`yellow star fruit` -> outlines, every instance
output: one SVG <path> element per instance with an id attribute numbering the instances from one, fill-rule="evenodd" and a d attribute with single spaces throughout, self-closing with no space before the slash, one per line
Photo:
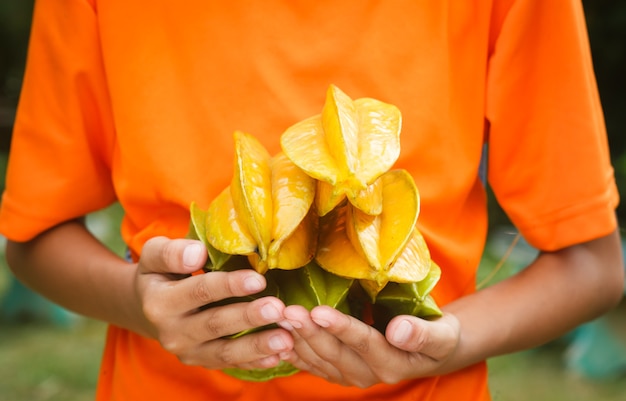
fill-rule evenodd
<path id="1" fill-rule="evenodd" d="M 317 241 L 317 220 L 310 211 L 315 192 L 315 181 L 296 166 L 282 152 L 272 158 L 258 140 L 251 135 L 241 132 L 235 132 L 235 172 L 230 186 L 211 202 L 207 213 L 206 234 L 207 241 L 218 250 L 227 254 L 248 255 L 251 265 L 262 274 L 269 269 L 293 269 L 306 265 L 313 257 Z"/>
<path id="2" fill-rule="evenodd" d="M 297 165 L 309 175 L 319 181 L 316 199 L 316 207 L 319 215 L 323 216 L 332 210 L 346 198 L 354 205 L 368 214 L 380 214 L 380 187 L 370 188 L 373 183 L 395 163 L 400 152 L 401 113 L 397 107 L 374 99 L 364 98 L 353 100 L 332 84 L 328 89 L 325 103 L 321 114 L 306 119 L 288 128 L 281 137 L 281 145 L 284 153 Z"/>
<path id="3" fill-rule="evenodd" d="M 404 170 L 392 170 L 381 176 L 379 180 L 382 191 L 382 212 L 377 215 L 370 215 L 350 204 L 336 209 L 323 218 L 320 224 L 320 238 L 316 259 L 320 266 L 330 272 L 340 276 L 364 280 L 364 288 L 373 297 L 390 281 L 402 283 L 416 282 L 425 278 L 430 269 L 430 255 L 424 239 L 415 226 L 419 212 L 419 195 L 412 177 Z"/>
<path id="4" fill-rule="evenodd" d="M 207 270 L 225 270 L 251 267 L 266 276 L 270 290 L 266 294 L 280 297 L 286 304 L 300 304 L 310 309 L 318 305 L 326 304 L 366 321 L 364 305 L 370 304 L 372 325 L 380 331 L 396 314 L 408 314 L 430 318 L 441 316 L 441 312 L 430 293 L 440 278 L 441 270 L 431 258 L 425 239 L 416 226 L 420 210 L 420 196 L 412 176 L 406 170 L 392 169 L 400 154 L 401 113 L 396 106 L 371 98 L 352 99 L 334 85 L 329 85 L 321 113 L 294 124 L 280 136 L 282 152 L 272 156 L 254 136 L 238 131 L 234 133 L 235 152 L 233 177 L 230 184 L 210 204 L 208 210 L 202 210 L 193 202 L 190 207 L 191 221 L 190 236 L 206 243 L 210 264 Z M 281 362 L 278 367 L 266 369 L 226 369 L 225 373 L 248 380 L 261 381 L 294 373 L 298 370 L 287 362 Z M 246 335 L 250 329 L 234 335 Z"/>

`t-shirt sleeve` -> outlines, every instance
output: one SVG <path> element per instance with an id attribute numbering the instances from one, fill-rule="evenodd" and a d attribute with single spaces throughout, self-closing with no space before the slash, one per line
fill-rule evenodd
<path id="1" fill-rule="evenodd" d="M 514 1 L 498 24 L 489 62 L 486 111 L 489 124 L 489 182 L 499 203 L 527 240 L 541 250 L 554 250 L 606 235 L 616 228 L 615 209 L 618 203 L 618 194 L 610 159 L 603 115 L 596 86 L 582 5 L 577 1 Z"/>
<path id="2" fill-rule="evenodd" d="M 111 179 L 111 163 L 114 140 L 109 97 L 106 87 L 94 8 L 85 0 L 56 1 L 42 0 L 36 3 L 33 19 L 27 65 L 14 128 L 8 164 L 5 189 L 0 210 L 0 232 L 8 238 L 17 241 L 28 240 L 52 226 L 102 208 L 114 202 L 115 195 Z"/>

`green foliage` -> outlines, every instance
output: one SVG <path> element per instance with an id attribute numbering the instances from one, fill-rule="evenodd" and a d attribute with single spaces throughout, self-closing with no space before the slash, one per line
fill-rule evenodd
<path id="1" fill-rule="evenodd" d="M 33 5 L 33 0 L 14 0 L 0 2 L 0 102 L 3 98 L 6 102 L 15 103 L 19 92 L 22 74 L 26 56 L 26 51 Z"/>
<path id="2" fill-rule="evenodd" d="M 585 9 L 591 48 L 599 91 L 604 110 L 611 154 L 615 167 L 618 186 L 622 199 L 626 199 L 626 137 L 625 133 L 626 127 L 626 78 L 626 2 L 606 0 L 583 0 Z M 623 202 L 618 211 L 618 217 L 622 223 L 626 221 L 626 206 Z"/>
<path id="3" fill-rule="evenodd" d="M 85 321 L 78 325 L 69 328 L 40 324 L 13 325 L 5 324 L 0 325 L 0 378 L 0 392 L 2 400 L 27 400 L 34 401 L 55 400 L 74 401 L 93 400 L 101 357 L 105 328 L 104 324 L 90 321 Z"/>

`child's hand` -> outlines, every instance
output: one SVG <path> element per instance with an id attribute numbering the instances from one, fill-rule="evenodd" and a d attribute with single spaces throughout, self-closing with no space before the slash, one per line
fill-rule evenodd
<path id="1" fill-rule="evenodd" d="M 291 351 L 293 344 L 292 336 L 286 331 L 281 329 L 268 330 L 234 339 L 223 339 L 222 337 L 282 320 L 284 305 L 280 300 L 270 297 L 224 306 L 204 308 L 208 304 L 228 298 L 253 294 L 263 290 L 266 284 L 263 276 L 251 270 L 243 270 L 232 272 L 214 272 L 196 275 L 190 274 L 200 269 L 206 261 L 207 253 L 201 242 L 189 240 L 172 240 L 162 237 L 150 239 L 145 245 L 138 265 L 135 287 L 145 320 L 146 332 L 161 343 L 163 347 L 177 356 L 183 363 L 215 369 L 234 367 L 246 369 L 271 367 L 279 363 L 279 353 Z"/>
<path id="2" fill-rule="evenodd" d="M 435 321 L 427 321 L 411 316 L 400 316 L 393 319 L 388 326 L 385 336 L 367 324 L 327 306 L 316 307 L 310 313 L 300 306 L 290 306 L 285 309 L 286 322 L 280 322 L 283 327 L 291 329 L 295 343 L 294 350 L 280 356 L 300 369 L 322 377 L 331 382 L 365 388 L 378 383 L 393 383 L 410 378 L 429 376 L 441 373 L 446 362 L 452 355 L 458 344 L 460 335 L 458 321 L 453 315 L 447 314 Z"/>

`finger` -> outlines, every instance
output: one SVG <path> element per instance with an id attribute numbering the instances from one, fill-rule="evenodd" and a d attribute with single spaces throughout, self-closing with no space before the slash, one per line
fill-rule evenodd
<path id="1" fill-rule="evenodd" d="M 299 369 L 323 378 L 328 381 L 338 383 L 342 382 L 342 375 L 338 368 L 329 361 L 325 360 L 322 350 L 335 354 L 340 351 L 341 346 L 337 340 L 326 332 L 312 321 L 308 312 L 304 307 L 296 305 L 292 305 L 285 308 L 284 314 L 286 319 L 284 322 L 280 322 L 281 326 L 290 328 L 294 341 L 294 351 L 281 357 Z M 319 346 L 316 344 L 323 344 L 323 348 L 318 352 L 315 348 Z"/>
<path id="2" fill-rule="evenodd" d="M 289 352 L 293 346 L 293 340 L 289 333 L 281 329 L 272 329 L 246 335 L 235 339 L 222 339 L 206 342 L 198 348 L 179 357 L 184 364 L 199 365 L 214 369 L 233 368 L 249 369 L 254 368 L 262 368 L 274 366 L 280 361 L 279 354 Z"/>
<path id="3" fill-rule="evenodd" d="M 354 332 L 350 331 L 352 318 L 330 307 L 324 306 L 314 308 L 310 314 L 302 307 L 288 306 L 285 310 L 284 314 L 293 329 L 295 343 L 294 348 L 297 358 L 293 358 L 295 366 L 307 370 L 332 382 L 365 388 L 379 381 L 370 363 L 365 360 L 357 350 L 359 348 L 350 343 Z M 337 327 L 333 330 L 329 330 L 325 323 L 320 326 L 317 312 L 327 310 L 333 312 L 336 319 L 344 322 L 343 328 L 349 331 L 343 333 L 341 328 Z M 376 333 L 377 337 L 387 348 L 391 348 L 380 334 L 372 329 Z M 354 319 L 355 322 L 359 322 L 363 327 L 357 327 L 368 332 L 368 326 Z M 381 353 L 381 357 L 388 357 Z"/>
<path id="4" fill-rule="evenodd" d="M 279 299 L 272 297 L 265 297 L 260 299 L 249 302 L 243 302 L 223 306 L 207 308 L 201 312 L 189 317 L 187 327 L 189 335 L 194 341 L 201 342 L 205 342 L 217 338 L 235 335 L 244 331 L 254 329 L 275 323 L 283 319 L 284 304 Z"/>
<path id="5" fill-rule="evenodd" d="M 388 362 L 396 358 L 406 359 L 405 353 L 391 346 L 382 334 L 369 325 L 355 318 L 330 307 L 322 305 L 315 308 L 311 311 L 312 320 L 329 333 L 333 335 L 354 355 L 351 359 L 355 365 L 345 365 L 344 374 L 352 380 L 354 385 L 364 387 L 380 380 L 390 382 L 396 379 L 388 375 L 384 368 L 380 371 L 381 367 L 388 366 Z M 349 354 L 345 350 L 344 355 Z"/>
<path id="6" fill-rule="evenodd" d="M 188 277 L 183 280 L 176 281 L 175 283 L 166 287 L 168 300 L 171 304 L 176 305 L 179 310 L 184 310 L 191 311 L 209 304 L 231 298 L 247 296 L 257 293 L 265 288 L 266 284 L 265 277 L 250 269 L 243 269 L 231 272 L 210 272 Z"/>
<path id="7" fill-rule="evenodd" d="M 270 355 L 272 356 L 265 357 L 252 362 L 248 362 L 237 365 L 237 368 L 245 370 L 262 369 L 266 369 L 275 367 L 279 364 L 281 360 L 278 355 Z"/>
<path id="8" fill-rule="evenodd" d="M 360 321 L 333 308 L 326 306 L 318 306 L 311 311 L 312 320 L 338 338 L 344 344 L 348 346 L 355 352 L 364 357 L 373 351 L 387 351 L 391 349 L 386 339 L 376 330 L 372 327 Z"/>
<path id="9" fill-rule="evenodd" d="M 441 360 L 446 358 L 452 354 L 458 343 L 459 339 L 459 322 L 453 315 L 443 315 L 445 316 L 437 320 L 431 321 L 424 320 L 413 316 L 398 316 L 391 320 L 386 330 L 386 336 L 390 344 L 395 346 L 400 349 L 410 352 L 417 352 L 427 356 L 435 360 Z"/>
<path id="10" fill-rule="evenodd" d="M 433 365 L 433 360 L 418 353 L 411 353 L 393 346 L 382 334 L 372 327 L 357 319 L 327 306 L 318 306 L 311 311 L 312 319 L 329 333 L 331 333 L 357 356 L 361 362 L 361 365 L 343 367 L 344 375 L 350 379 L 352 384 L 363 387 L 378 382 L 391 384 L 415 375 L 421 371 L 425 371 Z"/>
<path id="11" fill-rule="evenodd" d="M 319 377 L 329 382 L 340 384 L 342 384 L 334 378 L 341 377 L 340 373 L 335 367 L 333 372 L 327 373 L 327 368 L 323 370 L 309 363 L 298 355 L 303 352 L 298 347 L 296 338 L 294 336 L 294 348 L 292 351 L 280 354 L 281 359 L 289 363 L 300 371 L 305 371 L 311 374 Z"/>
<path id="12" fill-rule="evenodd" d="M 251 269 L 229 272 L 212 272 L 188 277 L 181 280 L 170 282 L 163 282 L 159 280 L 150 282 L 144 280 L 144 286 L 152 290 L 144 291 L 143 312 L 147 320 L 160 329 L 160 333 L 178 333 L 182 329 L 173 325 L 191 324 L 201 318 L 192 319 L 203 308 L 210 304 L 230 298 L 243 296 L 258 292 L 265 287 L 265 278 Z M 279 300 L 278 308 L 281 312 L 284 305 Z M 196 329 L 200 325 L 197 323 L 191 327 Z M 231 334 L 233 332 L 226 332 L 219 336 Z M 233 317 L 240 316 L 234 313 Z"/>
<path id="13" fill-rule="evenodd" d="M 155 237 L 150 239 L 144 244 L 141 255 L 139 266 L 139 273 L 189 274 L 202 268 L 206 262 L 208 255 L 205 247 L 200 241 L 185 239 L 169 239 L 165 237 Z"/>

